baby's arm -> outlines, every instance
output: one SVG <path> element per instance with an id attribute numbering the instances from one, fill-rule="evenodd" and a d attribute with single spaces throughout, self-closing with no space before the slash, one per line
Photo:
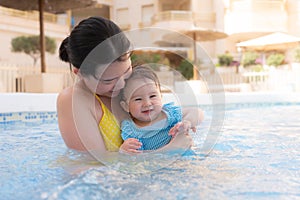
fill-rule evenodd
<path id="1" fill-rule="evenodd" d="M 123 144 L 121 146 L 119 151 L 121 152 L 132 153 L 139 153 L 143 151 L 137 150 L 141 148 L 142 144 L 138 139 L 133 138 L 129 138 L 125 140 L 124 140 Z"/>
<path id="2" fill-rule="evenodd" d="M 189 133 L 189 129 L 191 129 L 191 123 L 188 121 L 184 120 L 184 121 L 179 122 L 170 129 L 169 134 L 170 135 L 173 137 L 179 133 L 189 134 L 187 133 Z M 195 132 L 193 128 L 192 130 Z"/>
<path id="3" fill-rule="evenodd" d="M 182 121 L 177 123 L 175 126 L 170 129 L 169 134 L 170 135 L 173 137 L 177 134 L 179 133 L 183 133 L 188 134 L 190 128 L 194 133 L 196 130 L 196 126 L 200 124 L 203 121 L 204 115 L 202 110 L 198 108 L 190 107 L 188 108 L 184 108 L 182 109 L 183 115 L 183 119 Z"/>
<path id="4" fill-rule="evenodd" d="M 142 144 L 138 139 L 134 138 L 133 139 L 130 133 L 130 127 L 128 130 L 128 126 L 124 126 L 125 122 L 126 124 L 125 119 L 121 124 L 121 136 L 124 141 L 119 150 L 119 152 L 125 153 L 123 152 L 130 153 L 139 153 L 143 151 L 137 150 L 141 148 Z"/>

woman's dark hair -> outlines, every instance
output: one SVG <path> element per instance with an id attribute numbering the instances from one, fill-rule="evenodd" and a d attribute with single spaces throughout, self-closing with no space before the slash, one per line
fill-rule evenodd
<path id="1" fill-rule="evenodd" d="M 63 40 L 59 49 L 59 56 L 61 60 L 71 63 L 74 67 L 78 68 L 82 74 L 89 75 L 94 75 L 96 69 L 98 65 L 111 63 L 117 60 L 122 61 L 123 55 L 129 51 L 130 47 L 130 42 L 122 31 L 115 23 L 108 19 L 101 17 L 91 17 L 81 21 L 78 25 L 74 27 L 69 36 Z"/>

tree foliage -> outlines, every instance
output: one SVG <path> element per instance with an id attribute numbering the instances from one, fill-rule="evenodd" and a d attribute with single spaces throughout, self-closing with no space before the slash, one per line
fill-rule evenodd
<path id="1" fill-rule="evenodd" d="M 40 57 L 40 37 L 38 36 L 21 36 L 14 38 L 11 40 L 12 52 L 15 52 L 24 53 L 28 55 L 33 58 L 33 63 L 35 66 L 37 61 Z M 52 54 L 54 54 L 56 49 L 56 44 L 55 40 L 46 36 L 45 39 L 45 48 L 46 52 L 48 52 Z"/>

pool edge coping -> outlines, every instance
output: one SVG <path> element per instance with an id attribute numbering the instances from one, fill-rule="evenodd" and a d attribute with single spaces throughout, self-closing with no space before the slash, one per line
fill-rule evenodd
<path id="1" fill-rule="evenodd" d="M 47 112 L 56 112 L 56 100 L 59 93 L 0 93 L 0 113 L 23 112 L 38 112 L 42 111 Z M 279 102 L 290 103 L 300 103 L 300 93 L 282 92 L 252 92 L 250 93 L 225 93 L 225 96 L 224 93 L 216 94 L 218 93 L 210 94 L 201 94 L 193 95 L 181 94 L 185 97 L 183 99 L 188 99 L 192 96 L 196 97 L 198 105 L 211 105 L 213 95 L 218 95 L 225 97 L 225 98 L 225 102 L 216 102 L 221 104 L 223 103 L 227 104 L 242 103 L 275 103 Z M 174 94 L 163 93 L 164 102 L 174 101 Z"/>

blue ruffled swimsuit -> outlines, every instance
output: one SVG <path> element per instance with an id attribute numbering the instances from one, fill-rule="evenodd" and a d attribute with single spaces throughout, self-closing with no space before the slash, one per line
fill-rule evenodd
<path id="1" fill-rule="evenodd" d="M 167 115 L 166 119 L 157 122 L 150 126 L 140 128 L 136 126 L 134 122 L 131 119 L 122 121 L 121 126 L 121 131 L 122 131 L 121 135 L 124 140 L 131 138 L 136 138 L 143 144 L 139 150 L 154 150 L 159 148 L 169 143 L 172 137 L 172 136 L 168 135 L 170 129 L 176 124 L 182 120 L 182 114 L 181 110 L 179 106 L 175 106 L 174 103 L 168 103 L 163 106 L 163 111 Z"/>

